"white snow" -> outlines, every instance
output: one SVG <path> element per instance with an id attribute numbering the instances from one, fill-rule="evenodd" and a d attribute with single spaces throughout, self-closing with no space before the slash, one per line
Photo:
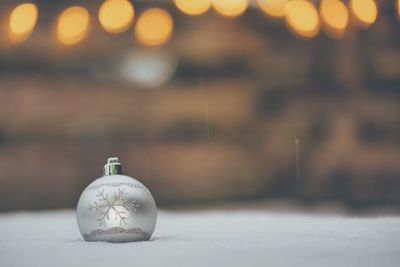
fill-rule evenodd
<path id="1" fill-rule="evenodd" d="M 214 211 L 192 212 L 159 212 L 156 230 L 150 241 L 118 244 L 95 242 L 84 242 L 78 230 L 74 211 L 55 211 L 49 212 L 0 214 L 0 267 L 25 266 L 188 266 L 333 266 L 400 266 L 400 217 L 359 218 L 340 216 L 293 213 L 276 213 L 264 211 Z"/>

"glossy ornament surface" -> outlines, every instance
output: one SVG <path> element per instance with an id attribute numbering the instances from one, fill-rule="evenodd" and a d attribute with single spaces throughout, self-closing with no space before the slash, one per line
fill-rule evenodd
<path id="1" fill-rule="evenodd" d="M 155 202 L 149 190 L 141 183 L 135 179 L 128 176 L 122 175 L 122 167 L 117 158 L 109 158 L 104 168 L 104 176 L 97 179 L 87 186 L 80 196 L 77 207 L 77 221 L 79 229 L 85 241 L 127 242 L 149 240 L 155 228 L 157 216 L 157 211 Z"/>

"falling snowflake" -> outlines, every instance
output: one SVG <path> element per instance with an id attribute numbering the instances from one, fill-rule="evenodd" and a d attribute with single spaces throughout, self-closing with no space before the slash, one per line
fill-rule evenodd
<path id="1" fill-rule="evenodd" d="M 127 219 L 126 212 L 132 211 L 136 211 L 139 205 L 136 201 L 128 200 L 123 200 L 123 196 L 127 194 L 125 191 L 118 188 L 118 193 L 114 193 L 110 198 L 107 192 L 105 195 L 104 190 L 98 190 L 96 196 L 98 199 L 89 205 L 89 210 L 94 211 L 100 211 L 100 216 L 97 220 L 100 226 L 104 226 L 109 219 L 110 219 L 110 215 L 114 215 L 114 219 L 119 221 L 120 226 L 124 224 L 125 226 L 127 223 Z"/>

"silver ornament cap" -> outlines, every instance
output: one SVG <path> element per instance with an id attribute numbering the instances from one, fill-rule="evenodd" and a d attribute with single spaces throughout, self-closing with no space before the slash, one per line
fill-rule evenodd
<path id="1" fill-rule="evenodd" d="M 85 188 L 80 197 L 77 206 L 77 221 L 79 229 L 85 241 L 127 242 L 149 240 L 154 231 L 157 217 L 157 211 L 155 202 L 150 192 L 142 183 L 131 177 L 122 175 L 122 166 L 117 157 L 110 157 L 104 167 L 104 176 L 95 180 Z"/>

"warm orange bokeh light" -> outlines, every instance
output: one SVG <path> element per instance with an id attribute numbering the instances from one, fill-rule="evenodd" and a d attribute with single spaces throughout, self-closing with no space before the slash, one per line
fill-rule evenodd
<path id="1" fill-rule="evenodd" d="M 126 0 L 106 0 L 100 7 L 98 16 L 100 23 L 104 29 L 108 32 L 113 33 L 119 33 L 127 30 L 132 23 L 134 16 L 134 8 L 130 1 Z"/>
<path id="2" fill-rule="evenodd" d="M 88 31 L 89 25 L 89 15 L 88 11 L 84 8 L 79 6 L 75 6 L 67 9 L 63 11 L 59 17 L 57 27 L 57 35 L 58 39 L 62 44 L 69 45 L 75 44 L 83 40 L 86 35 Z"/>
<path id="3" fill-rule="evenodd" d="M 172 35 L 173 31 L 173 22 L 172 18 L 168 12 L 162 9 L 156 8 L 150 8 L 142 13 L 139 17 L 135 26 L 135 36 L 139 42 L 145 45 L 154 46 L 161 45 L 168 41 Z"/>
<path id="4" fill-rule="evenodd" d="M 400 0 L 397 0 L 397 4 L 396 5 L 397 9 L 397 13 L 400 18 Z"/>
<path id="5" fill-rule="evenodd" d="M 235 17 L 239 16 L 243 13 L 244 13 L 247 8 L 248 4 L 248 0 L 212 0 L 213 8 L 220 14 L 226 17 Z"/>
<path id="6" fill-rule="evenodd" d="M 324 29 L 330 36 L 334 38 L 338 38 L 342 37 L 345 31 L 348 24 L 349 18 L 349 14 L 347 8 L 345 4 L 339 0 L 322 0 L 320 4 L 320 14 L 323 24 Z"/>
<path id="7" fill-rule="evenodd" d="M 376 21 L 378 10 L 377 11 L 377 6 L 374 0 L 350 0 L 349 5 L 351 11 L 353 15 L 359 23 L 361 25 L 367 27 L 371 25 Z"/>
<path id="8" fill-rule="evenodd" d="M 190 15 L 199 15 L 204 13 L 210 8 L 211 4 L 211 0 L 174 0 L 176 7 L 184 13 Z"/>
<path id="9" fill-rule="evenodd" d="M 35 4 L 29 3 L 25 3 L 20 5 L 19 5 L 13 9 L 10 15 L 9 22 L 9 28 L 8 35 L 11 42 L 15 43 L 19 43 L 27 39 L 31 34 L 37 22 L 38 16 L 38 10 Z"/>
<path id="10" fill-rule="evenodd" d="M 400 18 L 400 0 L 397 0 L 396 4 L 397 12 L 397 13 Z"/>
<path id="11" fill-rule="evenodd" d="M 297 34 L 302 37 L 310 38 L 316 36 L 319 31 L 319 19 L 318 12 L 315 6 L 311 2 L 304 0 L 293 0 L 288 3 L 286 7 L 285 13 L 286 23 L 289 28 L 290 29 Z"/>
<path id="12" fill-rule="evenodd" d="M 268 15 L 275 18 L 279 18 L 284 16 L 285 14 L 285 10 L 286 4 L 290 1 L 288 0 L 258 0 L 258 4 L 262 11 L 263 11 Z"/>

